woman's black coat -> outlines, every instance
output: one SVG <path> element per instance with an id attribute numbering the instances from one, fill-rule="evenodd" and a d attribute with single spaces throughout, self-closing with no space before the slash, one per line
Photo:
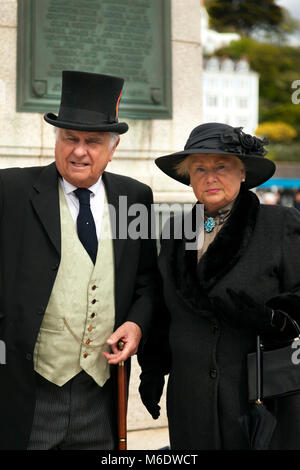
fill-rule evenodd
<path id="1" fill-rule="evenodd" d="M 237 292 L 242 290 L 262 305 L 281 294 L 297 289 L 300 284 L 300 214 L 296 210 L 279 206 L 262 206 L 253 193 L 242 188 L 229 218 L 197 265 L 196 252 L 185 250 L 185 240 L 174 238 L 162 240 L 159 263 L 163 284 L 164 300 L 169 313 L 159 312 L 152 338 L 149 342 L 140 361 L 142 368 L 142 378 L 153 379 L 158 375 L 170 372 L 167 393 L 167 409 L 171 449 L 247 449 L 248 444 L 240 426 L 239 418 L 249 412 L 246 359 L 247 353 L 255 351 L 256 334 L 253 330 L 240 328 L 223 321 L 219 315 L 214 312 L 208 299 L 215 296 L 221 297 L 228 308 L 234 308 L 225 289 L 230 288 Z M 265 402 L 277 417 L 277 425 L 270 445 L 270 449 L 300 449 L 300 394 Z M 273 307 L 284 306 L 277 302 Z"/>

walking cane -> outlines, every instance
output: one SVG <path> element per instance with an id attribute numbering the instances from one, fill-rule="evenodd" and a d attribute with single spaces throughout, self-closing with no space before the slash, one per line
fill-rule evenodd
<path id="1" fill-rule="evenodd" d="M 118 362 L 118 450 L 127 450 L 127 429 L 126 424 L 127 402 L 127 389 L 126 384 L 127 380 L 126 373 L 126 366 L 125 361 Z M 124 346 L 124 342 L 120 340 L 118 344 L 118 349 L 123 350 Z"/>

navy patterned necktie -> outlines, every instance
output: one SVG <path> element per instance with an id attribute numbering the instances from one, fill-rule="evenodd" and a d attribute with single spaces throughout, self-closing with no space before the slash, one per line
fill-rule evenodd
<path id="1" fill-rule="evenodd" d="M 96 260 L 98 245 L 98 241 L 96 232 L 96 228 L 93 216 L 91 211 L 90 204 L 90 197 L 91 191 L 85 188 L 77 188 L 74 192 L 78 199 L 80 204 L 79 213 L 77 219 L 77 228 L 78 236 L 82 244 L 88 253 L 94 264 L 95 264 Z"/>

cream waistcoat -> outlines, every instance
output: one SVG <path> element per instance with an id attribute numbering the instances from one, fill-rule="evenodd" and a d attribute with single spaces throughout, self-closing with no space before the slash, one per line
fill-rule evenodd
<path id="1" fill-rule="evenodd" d="M 110 374 L 106 359 L 101 355 L 101 351 L 108 351 L 109 347 L 105 343 L 113 331 L 115 319 L 114 284 L 114 267 L 113 246 L 108 207 L 106 197 L 105 202 L 101 233 L 99 240 L 97 257 L 95 267 L 80 241 L 64 195 L 60 185 L 59 190 L 61 229 L 61 260 L 58 272 L 37 339 L 34 352 L 34 367 L 37 372 L 48 380 L 60 386 L 64 384 L 82 370 L 86 371 L 100 386 L 104 385 Z"/>

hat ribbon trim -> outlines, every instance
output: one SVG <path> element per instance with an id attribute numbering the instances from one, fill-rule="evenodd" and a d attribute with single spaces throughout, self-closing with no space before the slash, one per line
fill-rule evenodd
<path id="1" fill-rule="evenodd" d="M 195 148 L 209 148 L 207 144 L 207 141 L 210 140 L 214 140 L 216 144 L 219 135 L 216 135 L 218 134 L 212 136 L 211 134 L 209 135 L 202 133 L 201 136 L 197 135 L 195 137 L 191 138 L 189 138 L 184 148 L 184 150 L 187 150 L 192 148 L 196 145 L 194 144 L 201 144 L 201 142 L 204 142 L 204 145 L 199 145 Z M 215 148 L 215 145 L 211 147 L 212 149 Z"/>
<path id="2" fill-rule="evenodd" d="M 89 125 L 110 124 L 118 122 L 114 116 L 112 116 L 108 113 L 103 113 L 89 110 L 80 108 L 76 108 L 64 106 L 61 106 L 59 111 L 58 120 L 64 121 L 73 122 L 77 124 L 80 123 Z"/>

